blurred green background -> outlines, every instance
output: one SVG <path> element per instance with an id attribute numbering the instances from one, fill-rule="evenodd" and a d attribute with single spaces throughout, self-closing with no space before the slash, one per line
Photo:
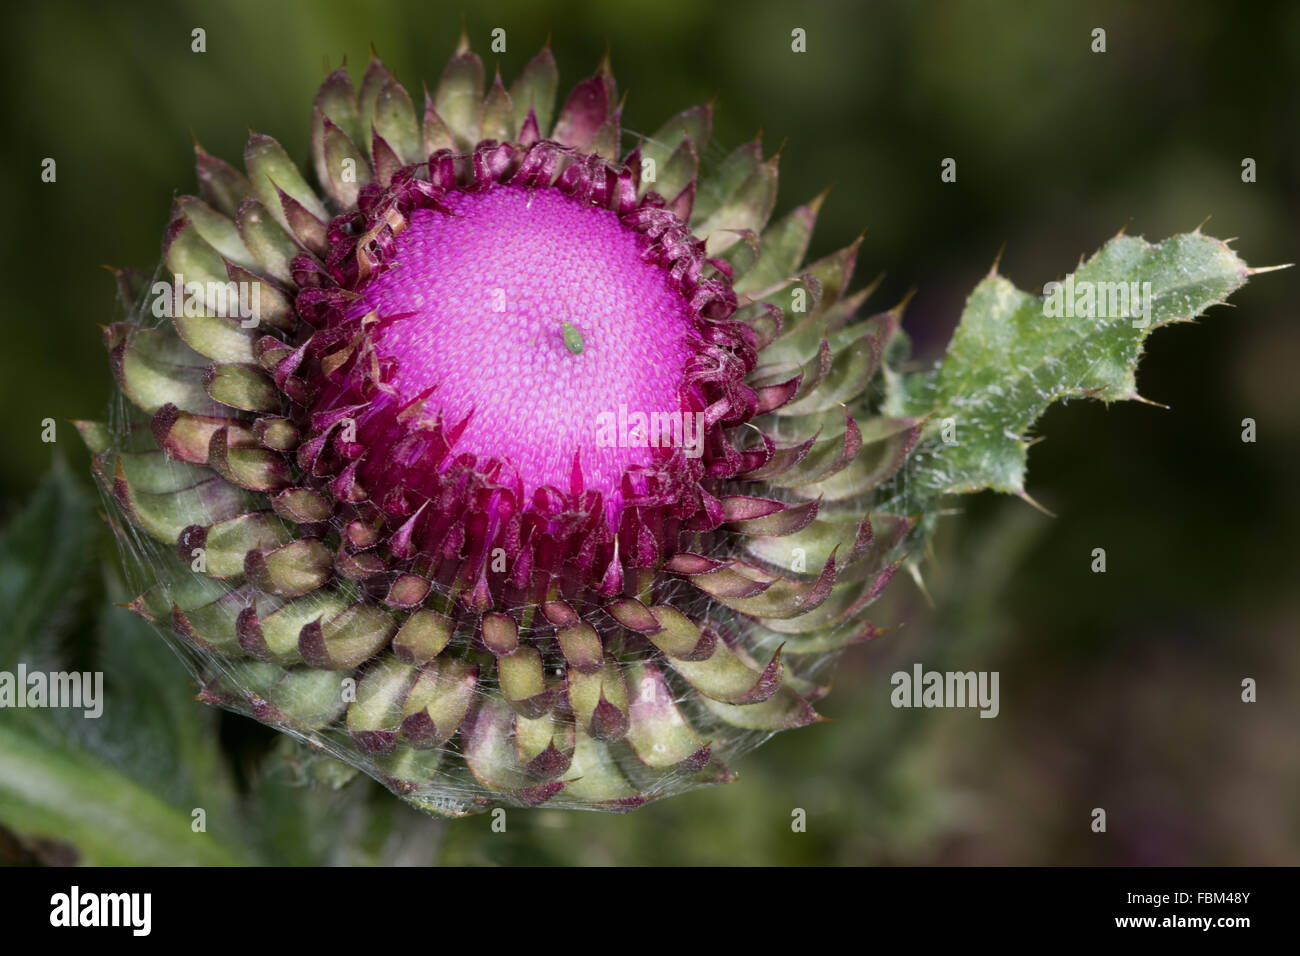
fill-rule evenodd
<path id="1" fill-rule="evenodd" d="M 677 797 L 626 816 L 512 810 L 503 835 L 484 817 L 449 823 L 424 819 L 366 781 L 337 792 L 303 788 L 261 727 L 190 704 L 183 669 L 157 637 L 106 602 L 114 583 L 98 583 L 86 455 L 65 423 L 54 445 L 40 442 L 41 420 L 98 417 L 113 387 L 95 325 L 119 318 L 108 264 L 152 268 L 173 195 L 195 192 L 190 132 L 212 153 L 238 161 L 248 127 L 274 134 L 297 159 L 307 158 L 311 98 L 326 69 L 345 55 L 358 80 L 371 43 L 406 85 L 435 84 L 464 19 L 476 50 L 509 81 L 550 34 L 565 89 L 594 69 L 607 43 L 626 104 L 624 130 L 649 132 L 674 111 L 718 94 L 712 161 L 762 129 L 770 151 L 785 141 L 779 214 L 833 184 L 810 254 L 824 255 L 866 230 L 857 283 L 886 271 L 878 305 L 919 289 L 904 322 L 923 357 L 939 355 L 969 293 L 1005 242 L 1001 271 L 1029 291 L 1064 273 L 1121 227 L 1155 240 L 1202 222 L 1255 266 L 1300 260 L 1300 6 L 1292 3 L 829 3 L 565 2 L 473 3 L 242 0 L 115 5 L 57 2 L 15 6 L 7 15 L 3 171 L 10 227 L 0 232 L 6 287 L 0 492 L 12 521 L 58 458 L 68 463 L 3 540 L 0 587 L 11 622 L 0 652 L 60 635 L 62 654 L 101 666 L 171 730 L 148 742 L 108 719 L 89 742 L 54 724 L 33 730 L 69 783 L 69 832 L 46 833 L 0 801 L 0 860 L 538 863 L 905 864 L 948 863 L 1300 864 L 1300 590 L 1295 585 L 1300 457 L 1300 272 L 1262 275 L 1202 323 L 1156 334 L 1139 376 L 1142 394 L 1171 408 L 1075 402 L 1048 413 L 1030 460 L 1029 492 L 1058 517 L 985 494 L 944 522 L 926 580 L 934 605 L 901 578 L 873 610 L 878 622 L 907 624 L 846 656 L 823 710 L 834 721 L 779 737 L 741 762 L 738 784 Z M 983 721 L 972 711 L 892 710 L 889 675 L 918 661 L 930 668 L 1000 670 L 1001 716 Z M 107 762 L 155 797 L 122 821 L 91 784 Z M 209 808 L 207 835 L 189 834 L 189 808 Z M 957 158 L 958 182 L 939 182 L 942 158 Z M 494 27 L 507 30 L 507 53 L 487 52 Z M 1242 678 L 1258 681 L 1258 703 L 1240 702 Z M 1094 547 L 1107 549 L 1108 573 L 1090 573 Z M 1090 52 L 1092 28 L 1107 30 L 1107 53 Z M 1107 833 L 1090 831 L 1092 808 L 1107 809 Z M 1242 158 L 1257 160 L 1258 183 L 1241 182 Z M 57 159 L 57 183 L 40 182 L 43 158 Z M 807 53 L 791 53 L 792 28 L 807 30 Z M 207 53 L 190 52 L 193 28 L 206 29 Z M 1257 420 L 1258 442 L 1240 441 L 1244 417 Z M 807 810 L 807 833 L 791 832 L 793 809 Z"/>

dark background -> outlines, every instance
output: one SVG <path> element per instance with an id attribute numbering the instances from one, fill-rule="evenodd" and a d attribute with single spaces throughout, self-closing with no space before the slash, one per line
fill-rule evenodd
<path id="1" fill-rule="evenodd" d="M 310 104 L 318 83 L 344 53 L 358 82 L 371 42 L 408 89 L 435 84 L 463 21 L 491 76 L 490 30 L 505 27 L 509 51 L 498 58 L 507 84 L 549 35 L 561 72 L 561 94 L 594 69 L 607 43 L 626 104 L 624 130 L 649 133 L 679 108 L 718 95 L 709 165 L 762 128 L 769 152 L 786 140 L 778 215 L 832 184 L 810 255 L 832 252 L 866 229 L 856 285 L 886 271 L 879 306 L 918 289 L 904 323 L 923 356 L 939 355 L 969 293 L 1005 242 L 1000 271 L 1030 291 L 1060 276 L 1122 227 L 1155 240 L 1203 222 L 1254 266 L 1297 261 L 1300 6 L 1292 3 L 876 3 L 524 2 L 258 2 L 19 5 L 9 10 L 3 62 L 4 347 L 0 352 L 3 518 L 16 512 L 60 454 L 87 489 L 86 456 L 67 425 L 54 446 L 40 442 L 40 420 L 98 417 L 113 387 L 95 324 L 119 319 L 109 264 L 153 268 L 173 195 L 196 192 L 189 135 L 238 165 L 248 126 L 275 135 L 307 169 Z M 1029 492 L 1057 518 L 990 494 L 969 501 L 942 528 L 926 580 L 935 605 L 900 578 L 874 610 L 877 621 L 907 625 L 843 657 L 835 691 L 820 708 L 835 721 L 781 736 L 740 763 L 740 783 L 675 798 L 626 816 L 512 810 L 507 834 L 491 833 L 487 817 L 443 825 L 405 816 L 384 793 L 349 795 L 378 846 L 404 841 L 407 860 L 456 862 L 709 863 L 1300 863 L 1300 658 L 1295 570 L 1300 419 L 1298 272 L 1262 275 L 1200 323 L 1155 334 L 1138 378 L 1143 395 L 1170 408 L 1076 402 L 1048 413 L 1030 459 Z M 888 675 L 917 661 L 930 668 L 1000 670 L 1001 716 L 983 721 L 972 711 L 894 711 Z M 280 836 L 272 860 L 348 859 L 343 818 L 322 813 L 316 835 Z M 234 789 L 273 772 L 247 758 L 247 721 L 203 717 L 238 752 Z M 957 158 L 958 182 L 939 182 L 942 158 Z M 1242 678 L 1258 681 L 1258 704 L 1240 702 Z M 58 160 L 58 183 L 40 182 L 42 158 Z M 1107 549 L 1108 573 L 1089 571 L 1094 547 Z M 792 28 L 807 30 L 807 54 L 790 52 Z M 1092 808 L 1107 809 L 1108 832 L 1090 831 Z M 1090 52 L 1092 28 L 1107 30 L 1107 53 Z M 207 30 L 207 53 L 189 52 L 194 27 Z M 1258 183 L 1241 182 L 1242 158 L 1257 160 Z M 792 809 L 807 810 L 808 832 L 791 833 Z M 1257 421 L 1258 442 L 1240 441 L 1244 417 Z M 328 847 L 312 857 L 292 840 Z"/>

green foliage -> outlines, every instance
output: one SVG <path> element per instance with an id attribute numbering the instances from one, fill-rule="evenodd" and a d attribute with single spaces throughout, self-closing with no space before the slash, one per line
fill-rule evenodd
<path id="1" fill-rule="evenodd" d="M 84 591 L 85 572 L 90 566 L 88 506 L 61 460 L 24 512 L 20 513 L 0 535 L 0 602 L 8 609 L 5 627 L 0 630 L 0 661 L 16 661 L 21 649 L 28 648 L 60 631 L 68 623 L 69 611 L 77 594 Z"/>
<path id="2" fill-rule="evenodd" d="M 0 594 L 14 614 L 3 638 L 6 667 L 22 662 L 30 669 L 104 671 L 105 694 L 114 700 L 98 719 L 59 709 L 6 709 L 0 728 L 0 822 L 21 833 L 72 844 L 81 862 L 96 864 L 244 863 L 235 845 L 191 830 L 190 808 L 201 806 L 215 818 L 228 811 L 231 795 L 218 770 L 210 717 L 192 705 L 180 664 L 142 622 L 121 609 L 108 607 L 103 587 L 93 587 L 96 528 L 85 493 L 59 463 L 26 508 L 0 537 Z M 79 641 L 79 656 L 72 656 L 59 638 L 91 635 L 98 641 Z"/>
<path id="3" fill-rule="evenodd" d="M 437 821 L 428 821 L 371 785 L 341 787 L 327 758 L 307 754 L 289 741 L 248 768 L 254 781 L 246 794 L 236 785 L 218 736 L 220 713 L 197 704 L 183 664 L 147 623 L 110 601 L 124 599 L 115 581 L 96 580 L 97 551 L 111 546 L 81 486 L 59 461 L 29 504 L 0 536 L 0 597 L 10 617 L 1 635 L 4 669 L 102 671 L 103 715 L 89 719 L 80 709 L 6 708 L 0 712 L 0 824 L 28 843 L 69 847 L 78 862 L 91 865 L 182 865 L 429 862 Z M 196 827 L 194 810 L 202 810 L 202 827 Z M 110 569 L 115 560 L 97 562 Z"/>

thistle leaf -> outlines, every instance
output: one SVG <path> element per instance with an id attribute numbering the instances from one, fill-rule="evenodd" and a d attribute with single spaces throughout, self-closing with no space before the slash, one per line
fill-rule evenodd
<path id="1" fill-rule="evenodd" d="M 919 449 L 908 471 L 905 497 L 912 506 L 946 493 L 968 493 L 988 489 L 1023 495 L 1029 429 L 1051 404 L 1074 397 L 1091 397 L 1107 402 L 1139 398 L 1134 377 L 1146 337 L 1157 327 L 1192 319 L 1224 300 L 1245 283 L 1251 271 L 1224 242 L 1195 232 L 1177 235 L 1155 245 L 1135 237 L 1117 236 L 1057 288 L 1049 285 L 1042 297 L 1021 291 L 994 270 L 972 291 L 944 360 L 935 371 L 893 378 L 887 402 L 889 414 L 930 417 Z"/>

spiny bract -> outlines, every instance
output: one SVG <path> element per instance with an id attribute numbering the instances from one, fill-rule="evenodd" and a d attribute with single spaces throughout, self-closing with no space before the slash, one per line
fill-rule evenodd
<path id="1" fill-rule="evenodd" d="M 169 282 L 118 273 L 133 318 L 105 330 L 113 372 L 128 402 L 112 424 L 78 423 L 116 510 L 115 527 L 151 585 L 130 607 L 176 638 L 210 703 L 251 715 L 353 765 L 426 810 L 457 815 L 501 804 L 623 809 L 694 786 L 733 779 L 726 762 L 776 731 L 812 724 L 834 652 L 877 633 L 861 616 L 902 561 L 915 519 L 867 512 L 875 491 L 900 468 L 919 436 L 922 419 L 873 416 L 867 396 L 887 350 L 901 343 L 898 309 L 858 319 L 867 291 L 846 295 L 857 246 L 802 264 L 821 197 L 769 225 L 779 174 L 757 140 L 735 150 L 708 181 L 698 180 L 699 156 L 710 136 L 711 106 L 688 108 L 620 158 L 620 105 L 608 64 L 576 87 L 552 122 L 558 72 L 548 48 L 534 58 L 508 92 L 498 75 L 484 97 L 484 66 L 463 40 L 419 119 L 407 91 L 373 58 L 357 94 L 342 67 L 327 77 L 314 102 L 311 143 L 318 194 L 273 138 L 254 132 L 245 150 L 245 175 L 196 146 L 200 197 L 179 197 L 162 246 Z"/>

